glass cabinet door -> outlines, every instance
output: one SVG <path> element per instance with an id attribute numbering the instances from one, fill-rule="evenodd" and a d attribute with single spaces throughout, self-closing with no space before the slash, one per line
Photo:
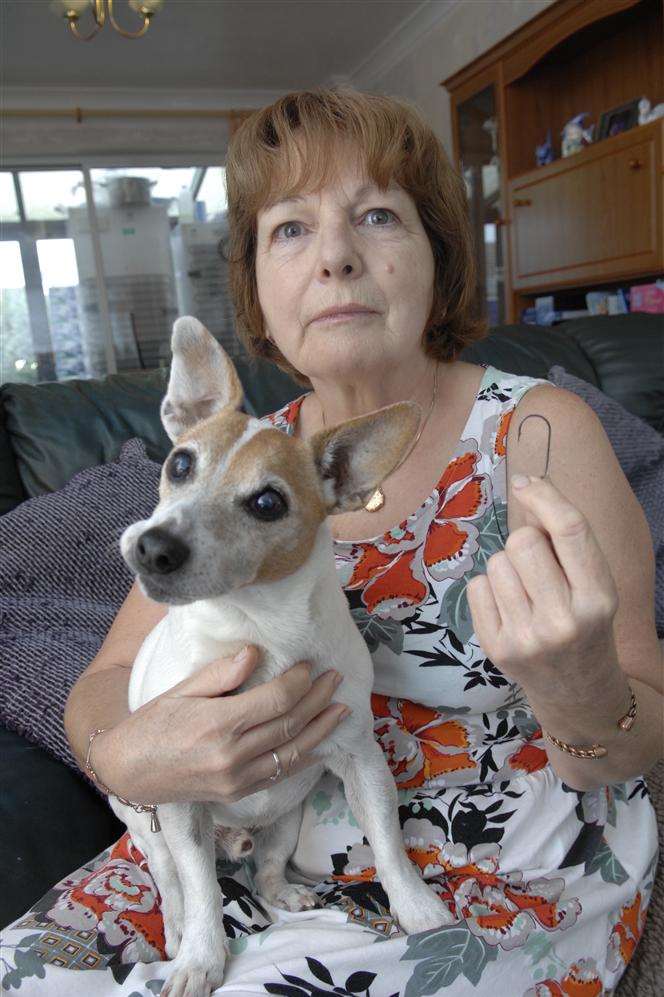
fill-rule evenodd
<path id="1" fill-rule="evenodd" d="M 468 194 L 471 224 L 475 241 L 477 266 L 478 312 L 484 314 L 491 326 L 505 321 L 505 262 L 503 248 L 503 235 L 498 134 L 498 117 L 493 84 L 457 105 L 458 123 L 458 142 L 460 166 Z"/>

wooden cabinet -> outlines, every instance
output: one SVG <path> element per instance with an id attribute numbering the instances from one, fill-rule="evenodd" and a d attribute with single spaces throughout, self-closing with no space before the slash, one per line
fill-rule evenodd
<path id="1" fill-rule="evenodd" d="M 571 286 L 602 280 L 620 279 L 664 270 L 662 142 L 664 124 L 661 120 L 614 137 L 509 182 L 509 214 L 513 289 Z"/>
<path id="2" fill-rule="evenodd" d="M 663 123 L 661 119 L 593 144 L 568 158 L 561 158 L 561 129 L 572 116 L 584 111 L 595 124 L 603 112 L 646 95 L 655 104 L 664 100 L 664 0 L 557 0 L 536 17 L 442 84 L 450 91 L 455 155 L 469 192 L 471 221 L 475 236 L 479 278 L 478 296 L 490 321 L 518 320 L 522 309 L 533 304 L 536 295 L 556 292 L 564 307 L 583 307 L 586 289 L 659 276 L 664 273 Z M 546 167 L 535 166 L 535 146 L 545 141 L 550 131 L 556 159 Z"/>

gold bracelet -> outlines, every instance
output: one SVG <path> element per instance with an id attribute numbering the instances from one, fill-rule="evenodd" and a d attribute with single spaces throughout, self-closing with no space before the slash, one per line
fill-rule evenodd
<path id="1" fill-rule="evenodd" d="M 157 813 L 157 804 L 150 804 L 134 803 L 113 792 L 101 782 L 94 771 L 91 765 L 90 758 L 92 743 L 95 737 L 108 729 L 95 729 L 89 736 L 89 741 L 85 765 L 86 771 L 91 778 L 107 795 L 116 797 L 121 803 L 130 807 L 138 813 L 148 812 L 151 813 L 151 819 L 150 828 L 152 832 L 159 832 L 161 828 Z"/>
<path id="2" fill-rule="evenodd" d="M 542 729 L 543 735 L 557 747 L 561 750 L 580 758 L 600 758 L 606 756 L 608 752 L 607 748 L 602 745 L 597 743 L 587 748 L 571 745 L 553 736 L 546 730 Z M 628 684 L 631 696 L 631 700 L 629 709 L 625 715 L 618 720 L 616 726 L 624 731 L 629 731 L 633 726 L 637 713 L 637 703 L 635 695 L 629 683 Z"/>

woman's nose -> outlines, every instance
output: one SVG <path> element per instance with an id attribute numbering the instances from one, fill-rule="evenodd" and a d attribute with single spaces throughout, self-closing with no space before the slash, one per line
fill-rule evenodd
<path id="1" fill-rule="evenodd" d="M 328 279 L 333 276 L 356 276 L 362 271 L 362 260 L 355 243 L 351 225 L 337 225 L 324 232 L 319 231 L 319 239 L 317 268 L 320 279 Z"/>

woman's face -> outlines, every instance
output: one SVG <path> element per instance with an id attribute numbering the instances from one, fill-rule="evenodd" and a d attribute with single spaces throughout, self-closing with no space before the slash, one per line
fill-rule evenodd
<path id="1" fill-rule="evenodd" d="M 383 194 L 363 172 L 356 156 L 339 154 L 335 179 L 316 193 L 300 195 L 296 200 L 266 207 L 258 213 L 256 267 L 258 294 L 267 332 L 285 357 L 296 369 L 313 379 L 356 379 L 411 359 L 420 348 L 421 336 L 433 302 L 434 261 L 431 246 L 411 195 L 395 184 Z M 320 311 L 353 303 L 372 309 L 370 314 L 346 316 L 342 319 L 315 320 Z"/>

